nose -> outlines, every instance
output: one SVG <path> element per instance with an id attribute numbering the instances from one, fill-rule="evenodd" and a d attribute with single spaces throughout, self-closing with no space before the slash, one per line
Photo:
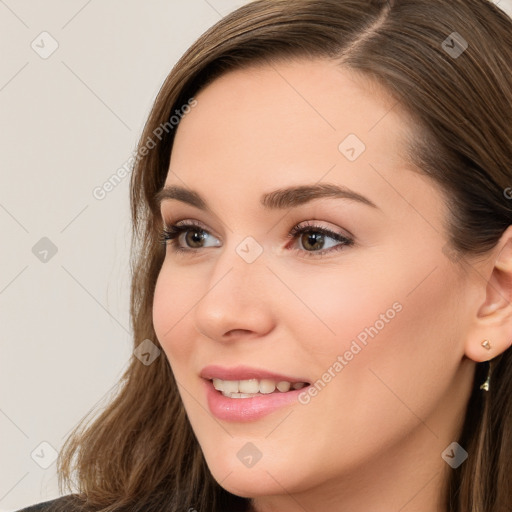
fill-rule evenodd
<path id="1" fill-rule="evenodd" d="M 220 343 L 232 342 L 236 339 L 260 337 L 271 331 L 275 325 L 276 297 L 278 282 L 267 267 L 265 259 L 262 254 L 256 261 L 248 263 L 234 250 L 226 250 L 217 260 L 204 289 L 203 296 L 199 301 L 194 311 L 194 321 L 197 330 L 205 336 Z"/>

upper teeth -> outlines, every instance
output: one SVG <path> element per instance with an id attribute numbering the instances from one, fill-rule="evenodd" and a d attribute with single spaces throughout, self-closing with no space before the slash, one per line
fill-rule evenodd
<path id="1" fill-rule="evenodd" d="M 301 382 L 292 383 L 285 381 L 281 381 L 277 382 L 270 379 L 259 379 L 239 380 L 232 381 L 215 378 L 213 380 L 213 385 L 215 389 L 221 391 L 225 396 L 235 393 L 255 394 L 260 393 L 266 394 L 273 393 L 277 389 L 281 392 L 286 392 L 290 390 L 290 388 L 297 389 L 304 387 L 307 383 Z"/>

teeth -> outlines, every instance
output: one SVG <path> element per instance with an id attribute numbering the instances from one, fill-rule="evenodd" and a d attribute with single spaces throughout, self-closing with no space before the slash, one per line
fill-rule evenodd
<path id="1" fill-rule="evenodd" d="M 291 383 L 286 381 L 282 381 L 278 383 L 276 387 L 281 392 L 285 392 L 289 391 L 291 387 Z"/>
<path id="2" fill-rule="evenodd" d="M 251 379 L 249 380 L 243 380 L 239 381 L 238 386 L 238 391 L 241 393 L 251 394 L 258 393 L 259 391 L 259 384 L 257 379 Z M 222 388 L 226 391 L 226 387 Z M 226 380 L 225 383 L 227 382 Z"/>
<path id="3" fill-rule="evenodd" d="M 272 380 L 266 379 L 262 379 L 260 382 L 259 386 L 260 390 L 259 388 L 260 393 L 267 394 L 273 393 L 274 392 L 276 388 L 276 384 Z"/>
<path id="4" fill-rule="evenodd" d="M 214 388 L 230 398 L 247 398 L 261 394 L 270 394 L 276 392 L 276 388 L 280 392 L 286 392 L 292 389 L 300 389 L 307 384 L 303 382 L 297 382 L 293 383 L 285 381 L 276 382 L 270 379 L 255 379 L 231 381 L 214 378 L 213 383 Z"/>

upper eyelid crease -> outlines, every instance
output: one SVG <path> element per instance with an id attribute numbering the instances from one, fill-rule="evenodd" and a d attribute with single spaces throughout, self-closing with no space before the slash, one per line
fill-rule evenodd
<path id="1" fill-rule="evenodd" d="M 260 199 L 260 204 L 266 209 L 279 209 L 279 210 L 296 207 L 316 199 L 325 198 L 340 198 L 352 200 L 379 210 L 381 209 L 369 199 L 362 195 L 345 187 L 341 187 L 333 184 L 317 184 L 313 185 L 307 185 L 290 187 L 276 190 L 262 195 Z M 162 203 L 166 200 L 174 199 L 188 204 L 211 214 L 213 214 L 206 201 L 198 192 L 176 185 L 162 188 L 155 196 L 154 200 L 158 208 L 161 208 Z"/>

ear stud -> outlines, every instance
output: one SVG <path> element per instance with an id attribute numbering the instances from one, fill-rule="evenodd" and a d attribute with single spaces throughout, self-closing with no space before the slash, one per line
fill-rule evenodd
<path id="1" fill-rule="evenodd" d="M 481 344 L 486 350 L 490 350 L 491 348 L 491 346 L 489 340 L 486 339 L 482 341 Z"/>

